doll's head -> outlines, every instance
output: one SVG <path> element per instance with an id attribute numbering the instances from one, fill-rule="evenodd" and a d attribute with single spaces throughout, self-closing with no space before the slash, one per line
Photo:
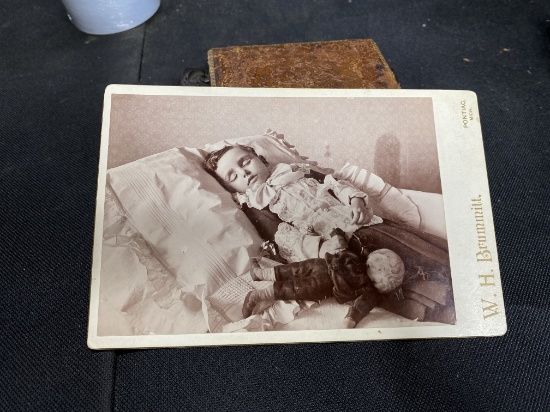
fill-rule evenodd
<path id="1" fill-rule="evenodd" d="M 329 267 L 329 272 L 340 275 L 336 277 L 332 276 L 332 282 L 340 282 L 343 278 L 348 286 L 355 289 L 361 288 L 371 284 L 381 293 L 388 293 L 393 291 L 399 287 L 403 281 L 405 271 L 404 264 L 400 257 L 394 252 L 388 249 L 380 249 L 370 253 L 367 258 L 366 263 L 363 257 L 360 257 L 347 250 L 340 251 L 333 255 L 329 253 L 325 254 L 325 259 Z"/>
<path id="2" fill-rule="evenodd" d="M 382 293 L 388 293 L 398 288 L 403 282 L 405 271 L 404 264 L 401 258 L 394 252 L 388 249 L 379 249 L 370 253 L 367 258 L 367 274 L 378 291 Z"/>
<path id="3" fill-rule="evenodd" d="M 257 188 L 267 180 L 271 173 L 268 168 L 268 164 L 264 157 L 257 155 L 254 149 L 248 146 L 239 145 L 235 146 L 227 146 L 209 155 L 204 164 L 206 170 L 214 176 L 225 188 L 231 192 L 244 193 L 249 189 L 253 190 Z"/>

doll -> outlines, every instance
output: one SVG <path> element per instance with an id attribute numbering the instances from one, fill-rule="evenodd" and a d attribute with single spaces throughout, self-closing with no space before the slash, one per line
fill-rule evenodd
<path id="1" fill-rule="evenodd" d="M 352 302 L 346 318 L 349 318 L 353 326 L 369 313 L 378 303 L 380 294 L 388 294 L 397 290 L 403 281 L 405 271 L 404 264 L 400 257 L 392 251 L 387 249 L 380 249 L 370 253 L 366 260 L 347 250 L 343 250 L 334 254 L 327 253 L 324 258 L 315 258 L 283 265 L 262 269 L 255 259 L 251 259 L 251 275 L 253 279 L 274 282 L 267 287 L 252 291 L 247 295 L 243 307 L 243 316 L 247 317 L 251 315 L 256 305 L 262 301 L 275 300 L 320 300 L 334 296 L 338 303 Z"/>

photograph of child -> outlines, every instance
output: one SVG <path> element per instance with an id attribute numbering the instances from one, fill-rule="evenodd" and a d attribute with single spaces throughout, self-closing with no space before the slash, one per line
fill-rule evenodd
<path id="1" fill-rule="evenodd" d="M 110 99 L 104 195 L 101 256 L 98 290 L 97 336 L 181 335 L 213 332 L 272 331 L 455 325 L 456 319 L 432 99 L 428 97 L 339 98 L 212 96 L 180 96 L 176 94 L 113 94 Z"/>

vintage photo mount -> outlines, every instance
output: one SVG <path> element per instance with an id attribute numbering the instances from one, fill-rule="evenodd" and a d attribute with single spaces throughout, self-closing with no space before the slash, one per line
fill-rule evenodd
<path id="1" fill-rule="evenodd" d="M 105 95 L 96 210 L 88 338 L 88 346 L 93 349 L 174 347 L 350 341 L 495 336 L 503 335 L 507 329 L 487 175 L 476 93 L 467 91 L 423 90 L 361 90 L 214 88 L 112 85 L 107 88 Z M 176 335 L 99 336 L 97 330 L 100 305 L 100 281 L 102 253 L 105 191 L 110 133 L 112 97 L 117 95 L 162 96 L 169 98 L 180 96 L 196 96 L 253 98 L 306 98 L 313 108 L 317 100 L 329 98 L 356 99 L 413 98 L 428 98 L 432 100 L 440 175 L 445 214 L 456 314 L 456 325 L 428 326 L 400 327 L 354 329 L 184 334 Z M 213 116 L 212 121 L 225 121 L 229 120 Z"/>

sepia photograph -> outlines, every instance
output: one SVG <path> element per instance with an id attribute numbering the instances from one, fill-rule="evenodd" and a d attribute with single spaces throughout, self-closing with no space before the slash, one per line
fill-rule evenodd
<path id="1" fill-rule="evenodd" d="M 89 334 L 96 342 L 120 338 L 118 345 L 150 346 L 146 337 L 167 338 L 153 341 L 152 346 L 293 342 L 303 341 L 308 331 L 322 331 L 305 339 L 323 341 L 415 337 L 414 329 L 421 328 L 420 336 L 458 335 L 454 286 L 457 282 L 451 263 L 433 98 L 392 91 L 376 97 L 365 94 L 332 95 L 327 92 L 257 92 L 241 89 L 203 92 L 196 87 L 164 94 L 160 87 L 150 94 L 135 86 L 130 93 L 107 92 L 100 171 Z M 217 338 L 228 333 L 233 338 Z"/>

